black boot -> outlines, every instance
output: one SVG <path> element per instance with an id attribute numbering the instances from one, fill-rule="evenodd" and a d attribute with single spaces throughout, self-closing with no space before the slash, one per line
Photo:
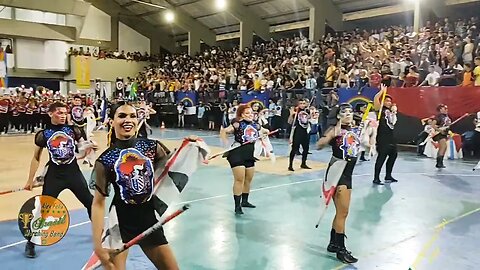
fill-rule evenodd
<path id="1" fill-rule="evenodd" d="M 242 193 L 242 201 L 241 205 L 242 207 L 251 208 L 256 208 L 256 206 L 248 202 L 249 193 Z"/>
<path id="2" fill-rule="evenodd" d="M 240 204 L 241 200 L 241 196 L 239 195 L 234 195 L 235 207 L 235 214 L 240 215 L 244 214 L 242 210 L 241 203 Z"/>
<path id="3" fill-rule="evenodd" d="M 336 233 L 336 240 L 339 247 L 339 249 L 337 252 L 337 259 L 344 263 L 351 264 L 351 263 L 355 263 L 359 260 L 358 259 L 352 256 L 351 252 L 346 249 L 345 245 L 345 241 L 346 235 L 344 234 L 340 234 Z"/>
<path id="4" fill-rule="evenodd" d="M 373 182 L 373 184 L 379 185 L 383 185 L 385 184 L 381 182 L 380 179 L 374 179 Z"/>
<path id="5" fill-rule="evenodd" d="M 293 163 L 291 161 L 289 164 L 288 170 L 290 171 L 294 171 L 293 167 Z"/>
<path id="6" fill-rule="evenodd" d="M 390 175 L 391 176 L 386 176 L 385 178 L 385 182 L 394 183 L 399 181 L 397 180 Z"/>
<path id="7" fill-rule="evenodd" d="M 25 257 L 30 258 L 35 258 L 36 256 L 35 246 L 32 242 L 28 241 L 25 247 L 25 254 L 24 252 Z"/>
<path id="8" fill-rule="evenodd" d="M 306 165 L 306 162 L 304 162 L 301 164 L 301 168 L 304 169 L 312 169 L 310 167 Z"/>
<path id="9" fill-rule="evenodd" d="M 367 161 L 365 158 L 365 151 L 362 151 L 360 157 L 360 161 Z"/>
<path id="10" fill-rule="evenodd" d="M 327 249 L 328 252 L 336 253 L 339 249 L 339 247 L 336 241 L 336 233 L 334 229 L 332 227 L 330 235 L 330 241 L 328 246 Z"/>
<path id="11" fill-rule="evenodd" d="M 446 168 L 443 163 L 444 156 L 437 156 L 436 161 L 437 159 L 436 168 Z"/>

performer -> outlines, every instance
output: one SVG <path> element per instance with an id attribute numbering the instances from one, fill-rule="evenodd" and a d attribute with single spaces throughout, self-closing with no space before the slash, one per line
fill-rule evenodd
<path id="1" fill-rule="evenodd" d="M 220 136 L 226 145 L 228 142 L 227 134 L 233 133 L 235 142 L 233 146 L 240 144 L 245 144 L 227 153 L 227 159 L 231 166 L 234 177 L 234 181 L 233 190 L 235 206 L 235 213 L 239 215 L 243 214 L 242 207 L 253 208 L 257 207 L 248 202 L 250 186 L 254 176 L 255 168 L 254 145 L 260 134 L 267 134 L 270 132 L 266 129 L 262 128 L 259 124 L 254 122 L 254 117 L 252 109 L 249 105 L 242 104 L 238 106 L 236 117 L 227 128 L 221 129 Z"/>
<path id="2" fill-rule="evenodd" d="M 360 161 L 368 161 L 375 155 L 376 149 L 375 150 L 378 123 L 376 118 L 376 114 L 374 112 L 370 112 L 367 119 L 363 122 L 364 129 L 361 135 L 360 141 L 361 139 L 360 149 L 361 153 L 360 157 Z M 365 154 L 368 149 L 367 158 L 365 158 Z"/>
<path id="3" fill-rule="evenodd" d="M 83 130 L 86 125 L 86 120 L 84 116 L 84 106 L 82 105 L 82 101 L 81 96 L 77 95 L 73 98 L 72 102 L 72 106 L 70 110 L 70 114 L 68 116 L 68 122 L 70 125 L 74 125 L 78 127 Z"/>
<path id="4" fill-rule="evenodd" d="M 150 126 L 149 126 L 147 122 L 150 117 L 151 114 L 156 114 L 156 111 L 153 109 L 148 105 L 147 105 L 145 101 L 140 101 L 139 107 L 137 109 L 137 116 L 139 123 L 138 132 L 137 136 L 141 138 L 147 138 L 148 135 L 147 128 L 151 134 L 152 130 Z"/>
<path id="5" fill-rule="evenodd" d="M 374 109 L 379 112 L 381 117 L 378 124 L 376 140 L 376 148 L 378 155 L 375 164 L 374 178 L 373 183 L 379 185 L 383 185 L 380 179 L 380 173 L 384 163 L 387 159 L 386 166 L 386 171 L 385 182 L 399 182 L 392 175 L 393 168 L 397 157 L 397 144 L 394 131 L 395 125 L 397 121 L 397 107 L 393 102 L 393 98 L 387 94 L 385 97 L 383 107 L 381 107 L 380 97 L 387 91 L 387 86 L 382 86 L 381 90 L 374 96 Z"/>
<path id="6" fill-rule="evenodd" d="M 306 163 L 309 150 L 309 144 L 310 122 L 309 124 L 310 115 L 306 107 L 308 101 L 304 99 L 300 100 L 296 109 L 292 108 L 290 111 L 290 115 L 288 119 L 288 123 L 292 125 L 292 129 L 291 133 L 293 134 L 292 141 L 292 147 L 290 153 L 288 171 L 294 171 L 293 166 L 293 161 L 296 154 L 299 150 L 300 146 L 302 146 L 302 161 L 301 168 L 306 169 L 311 169 Z"/>
<path id="7" fill-rule="evenodd" d="M 352 175 L 357 159 L 360 141 L 359 136 L 360 130 L 353 127 L 354 123 L 353 116 L 353 109 L 350 104 L 343 103 L 337 106 L 330 111 L 329 118 L 334 118 L 337 122 L 327 130 L 317 143 L 317 147 L 320 149 L 330 144 L 332 148 L 332 156 L 327 169 L 327 179 L 329 174 L 334 174 L 338 173 L 340 177 L 333 196 L 333 200 L 336 210 L 336 214 L 333 221 L 331 231 L 330 242 L 327 248 L 328 252 L 336 253 L 337 258 L 344 263 L 354 263 L 358 261 L 345 246 L 345 225 L 349 210 L 352 187 Z M 344 159 L 346 162 L 342 173 L 331 170 L 333 164 Z"/>
<path id="8" fill-rule="evenodd" d="M 113 184 L 114 192 L 112 203 L 117 215 L 122 242 L 126 243 L 152 226 L 158 221 L 155 215 L 155 200 L 153 183 L 154 179 L 154 169 L 159 162 L 164 162 L 168 157 L 168 149 L 158 141 L 136 138 L 138 123 L 137 112 L 134 107 L 123 102 L 119 102 L 111 107 L 110 111 L 111 143 L 110 147 L 100 155 L 95 164 L 95 194 L 92 207 L 92 227 L 95 252 L 106 269 L 125 269 L 128 250 L 116 256 L 111 261 L 109 252 L 102 247 L 102 231 L 104 227 L 105 201 L 109 193 L 109 185 Z M 165 236 L 163 229 L 159 229 L 138 244 L 157 269 L 178 269 L 177 262 Z M 134 181 L 143 185 L 135 185 Z"/>
<path id="9" fill-rule="evenodd" d="M 436 117 L 436 123 L 434 126 L 435 131 L 438 133 L 432 139 L 437 142 L 439 146 L 436 159 L 436 168 L 445 168 L 443 161 L 445 153 L 447 149 L 447 142 L 449 127 L 452 122 L 448 115 L 448 108 L 446 104 L 441 104 L 437 106 L 437 111 L 438 113 Z"/>
<path id="10" fill-rule="evenodd" d="M 30 165 L 29 177 L 25 185 L 25 190 L 31 190 L 34 183 L 34 177 L 37 171 L 43 148 L 47 148 L 49 155 L 48 168 L 44 180 L 42 195 L 46 195 L 57 198 L 60 193 L 66 189 L 70 189 L 77 198 L 84 206 L 90 216 L 91 212 L 92 196 L 88 189 L 87 184 L 76 160 L 75 153 L 76 143 L 82 143 L 85 139 L 85 134 L 78 128 L 74 126 L 66 125 L 67 111 L 66 105 L 60 102 L 55 102 L 49 106 L 48 114 L 51 118 L 51 122 L 47 128 L 36 133 L 35 138 L 35 145 L 34 155 Z M 25 256 L 29 258 L 36 258 L 36 253 L 34 248 L 34 244 L 28 241 L 25 250 Z"/>
<path id="11" fill-rule="evenodd" d="M 10 118 L 9 115 L 9 108 L 11 104 L 12 103 L 8 92 L 6 90 L 4 93 L 0 91 L 0 135 L 3 135 L 8 133 L 9 123 Z"/>

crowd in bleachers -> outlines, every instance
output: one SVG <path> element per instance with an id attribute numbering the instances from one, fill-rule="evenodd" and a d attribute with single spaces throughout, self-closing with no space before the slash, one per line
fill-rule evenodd
<path id="1" fill-rule="evenodd" d="M 325 90 L 320 111 L 327 110 L 338 102 L 338 97 L 332 89 L 344 87 L 360 91 L 364 87 L 377 87 L 382 83 L 388 86 L 410 87 L 419 85 L 430 86 L 480 85 L 480 60 L 475 61 L 476 57 L 480 57 L 480 34 L 478 17 L 453 22 L 446 19 L 435 23 L 427 22 L 419 33 L 412 32 L 412 27 L 393 26 L 371 31 L 357 29 L 350 31 L 326 34 L 320 41 L 312 42 L 303 36 L 254 44 L 251 48 L 241 51 L 237 48 L 228 50 L 217 47 L 212 47 L 193 57 L 186 54 L 151 56 L 147 54 L 135 53 L 96 51 L 70 48 L 69 55 L 90 55 L 100 58 L 112 58 L 132 60 L 148 60 L 154 63 L 135 76 L 126 80 L 127 89 L 131 89 L 133 84 L 139 93 L 158 108 L 160 104 L 175 103 L 177 93 L 181 91 L 191 91 L 197 94 L 197 98 L 207 109 L 203 117 L 211 119 L 214 110 L 219 114 L 228 114 L 228 110 L 221 112 L 220 107 L 224 104 L 229 108 L 235 99 L 240 101 L 240 92 L 253 93 L 260 92 L 268 94 L 269 98 L 288 112 L 289 103 L 281 104 L 279 100 L 290 102 L 302 97 L 311 97 L 320 89 Z M 279 112 L 269 112 L 271 116 Z"/>
<path id="2" fill-rule="evenodd" d="M 378 87 L 381 83 L 391 86 L 407 87 L 420 86 L 467 86 L 480 85 L 480 68 L 473 70 L 480 62 L 475 63 L 474 58 L 480 56 L 478 17 L 452 22 L 447 19 L 436 23 L 426 22 L 426 26 L 418 33 L 413 32 L 411 27 L 396 26 L 370 31 L 356 29 L 352 31 L 328 34 L 319 42 L 312 42 L 303 37 L 258 43 L 246 50 L 223 50 L 217 47 L 211 48 L 194 57 L 183 54 L 170 55 L 161 57 L 157 65 L 148 67 L 135 78 L 141 89 L 152 91 L 162 91 L 169 92 L 193 90 L 198 92 L 201 99 L 215 99 L 225 97 L 232 91 L 265 91 L 303 89 L 302 93 L 308 96 L 317 89 L 328 87 L 344 87 L 361 88 L 365 86 Z M 214 91 L 220 95 L 213 96 Z"/>
<path id="3" fill-rule="evenodd" d="M 126 52 L 123 50 L 120 51 L 117 49 L 114 51 L 95 48 L 91 51 L 89 47 L 81 47 L 77 48 L 71 47 L 68 52 L 68 55 L 75 56 L 92 56 L 98 59 L 123 59 L 129 61 L 149 61 L 154 62 L 158 61 L 158 57 L 154 55 L 149 55 L 148 51 L 142 54 L 142 53 L 138 51 L 132 52 Z"/>

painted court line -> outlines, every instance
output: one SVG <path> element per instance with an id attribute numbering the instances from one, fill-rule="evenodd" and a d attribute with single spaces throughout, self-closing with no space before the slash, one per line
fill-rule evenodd
<path id="1" fill-rule="evenodd" d="M 18 245 L 24 243 L 28 242 L 26 241 L 28 240 L 23 240 L 21 241 L 20 241 L 10 244 L 0 247 L 0 251 L 1 250 Z M 69 228 L 73 228 L 77 227 L 90 223 L 90 221 L 86 221 L 84 222 L 83 222 L 76 224 L 70 226 Z"/>
<path id="2" fill-rule="evenodd" d="M 266 187 L 259 188 L 255 189 L 252 189 L 251 192 L 259 191 L 269 189 L 298 184 L 312 182 L 321 180 L 321 178 L 314 178 L 316 179 L 311 179 L 303 181 L 288 183 L 277 185 Z M 231 194 L 222 194 L 224 195 L 220 195 L 214 196 L 198 199 L 176 203 L 175 205 L 185 204 L 202 201 L 231 196 Z M 27 242 L 26 240 L 22 240 L 14 243 L 3 246 L 0 247 L 0 251 L 1 250 L 21 244 Z M 90 223 L 90 221 L 86 221 L 76 224 L 72 225 L 68 228 L 73 228 L 81 226 Z"/>
<path id="3" fill-rule="evenodd" d="M 368 254 L 364 256 L 359 256 L 359 258 L 365 258 L 365 259 L 378 254 L 385 251 L 385 250 L 390 249 L 414 238 L 428 231 L 438 229 L 447 225 L 455 222 L 461 219 L 471 215 L 475 213 L 480 212 L 480 207 L 462 214 L 456 217 L 441 223 L 432 228 L 427 228 L 415 234 L 405 238 L 397 242 L 393 243 L 386 247 L 379 249 Z M 347 264 L 342 264 L 330 270 L 340 270 L 350 265 Z"/>
<path id="4" fill-rule="evenodd" d="M 255 192 L 264 190 L 277 188 L 294 185 L 305 183 L 317 182 L 324 178 L 314 178 L 310 179 L 296 182 L 287 183 L 253 189 L 252 188 L 251 192 Z M 231 196 L 231 194 L 222 194 L 224 195 L 219 195 L 203 198 L 176 203 L 175 205 L 186 204 L 190 203 L 203 201 L 220 198 Z M 396 173 L 399 174 L 419 174 L 437 176 L 449 176 L 479 177 L 476 175 L 471 175 L 447 174 L 442 174 L 420 173 L 416 173 L 412 172 L 410 173 Z M 464 214 L 446 223 L 448 224 L 454 222 L 462 218 L 474 213 L 480 211 L 480 208 L 475 210 Z M 0 251 L 1 250 L 21 244 L 26 242 L 26 240 L 21 241 L 6 245 L 0 247 Z M 71 224 L 70 228 L 74 228 L 90 223 L 90 221 L 87 221 L 72 225 Z M 353 174 L 354 177 L 366 176 L 370 176 L 373 174 Z M 390 248 L 406 240 L 405 239 L 401 241 L 394 244 L 387 248 Z M 334 270 L 341 269 L 347 265 L 343 265 L 333 269 Z M 376 253 L 368 255 L 366 257 L 376 254 Z M 418 234 L 411 237 L 410 238 L 416 237 Z"/>

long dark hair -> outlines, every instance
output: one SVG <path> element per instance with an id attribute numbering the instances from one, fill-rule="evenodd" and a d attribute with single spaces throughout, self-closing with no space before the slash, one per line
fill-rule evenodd
<path id="1" fill-rule="evenodd" d="M 115 114 L 118 109 L 119 108 L 125 105 L 130 106 L 135 108 L 134 106 L 125 101 L 120 101 L 111 105 L 108 116 L 110 118 L 109 119 L 113 120 L 115 116 Z M 114 142 L 118 140 L 115 133 L 115 130 L 114 130 L 112 125 L 110 125 L 109 132 L 107 136 L 107 142 L 108 146 L 110 146 L 114 144 Z"/>

